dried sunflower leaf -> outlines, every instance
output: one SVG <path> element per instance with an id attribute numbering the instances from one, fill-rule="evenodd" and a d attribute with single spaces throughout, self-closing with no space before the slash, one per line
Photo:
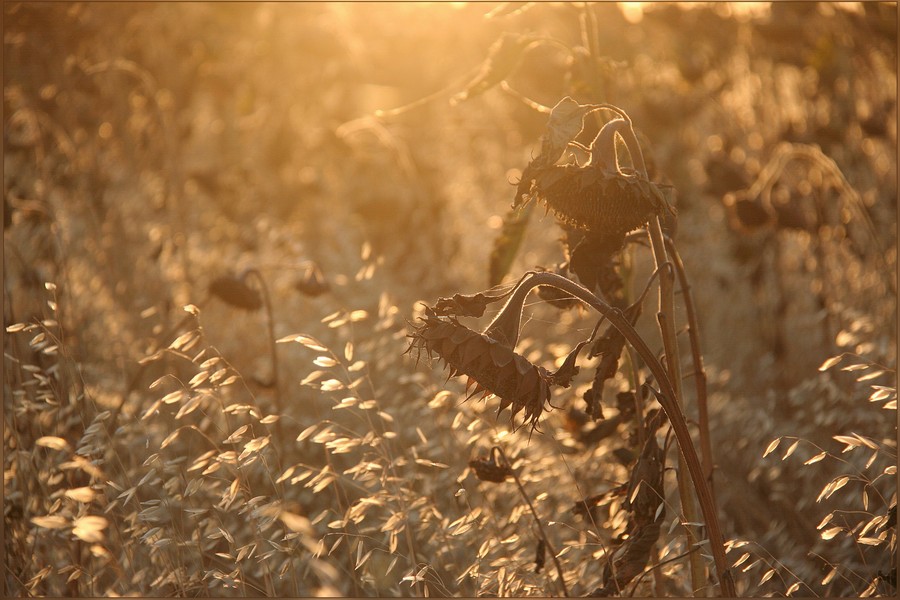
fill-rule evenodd
<path id="1" fill-rule="evenodd" d="M 495 238 L 491 252 L 489 266 L 489 285 L 494 286 L 500 284 L 509 271 L 521 245 L 530 218 L 533 211 L 533 204 L 528 204 L 524 206 L 518 205 L 512 208 L 503 218 L 501 231 L 499 236 Z"/>
<path id="2" fill-rule="evenodd" d="M 570 385 L 573 378 L 579 372 L 580 368 L 576 365 L 577 357 L 580 351 L 588 341 L 582 341 L 569 353 L 561 366 L 555 371 L 551 373 L 550 377 L 553 384 L 566 388 Z"/>
<path id="3" fill-rule="evenodd" d="M 507 294 L 490 295 L 479 292 L 473 295 L 455 294 L 450 298 L 439 298 L 433 308 L 436 315 L 446 316 L 482 317 L 487 306 L 492 303 L 500 300 Z"/>

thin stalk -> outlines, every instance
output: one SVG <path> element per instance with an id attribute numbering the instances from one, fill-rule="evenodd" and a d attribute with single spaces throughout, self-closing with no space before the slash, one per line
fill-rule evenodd
<path id="1" fill-rule="evenodd" d="M 258 281 L 262 294 L 267 320 L 267 327 L 268 339 L 270 347 L 270 354 L 272 365 L 272 376 L 275 390 L 274 403 L 279 418 L 275 423 L 276 436 L 283 442 L 285 439 L 281 423 L 281 421 L 284 415 L 281 392 L 281 384 L 279 376 L 277 346 L 274 330 L 274 318 L 270 298 L 266 284 L 260 272 L 256 268 L 251 268 L 246 273 L 247 276 L 253 275 Z"/>
<path id="2" fill-rule="evenodd" d="M 591 79 L 590 83 L 592 90 L 596 93 L 600 91 L 595 87 L 599 79 L 599 75 L 595 58 L 600 55 L 598 45 L 597 28 L 588 2 L 583 2 L 579 16 L 579 22 L 581 43 L 588 52 L 588 56 L 592 59 L 590 63 L 590 75 Z"/>
<path id="3" fill-rule="evenodd" d="M 783 248 L 779 236 L 775 235 L 771 243 L 773 280 L 775 285 L 774 330 L 771 346 L 775 362 L 775 384 L 778 391 L 785 395 L 790 386 L 787 376 L 787 367 L 786 363 L 787 347 L 786 321 L 788 302 L 788 292 L 782 265 Z"/>
<path id="4" fill-rule="evenodd" d="M 681 370 L 675 326 L 674 293 L 674 276 L 672 268 L 663 268 L 660 273 L 658 320 L 664 347 L 667 371 L 673 384 L 675 401 L 680 407 L 684 405 L 681 385 Z M 685 461 L 679 455 L 677 477 L 678 489 L 684 516 L 687 522 L 696 522 L 696 510 L 685 475 Z M 671 266 L 666 253 L 661 226 L 658 217 L 654 217 L 648 225 L 653 255 L 658 269 L 664 265 Z M 690 564 L 692 583 L 692 590 L 695 596 L 699 596 L 706 580 L 705 568 L 701 557 L 691 553 Z M 685 528 L 688 548 L 693 548 L 697 541 L 694 531 L 688 526 Z"/>
<path id="5" fill-rule="evenodd" d="M 633 584 L 628 597 L 633 597 L 638 585 L 648 573 L 653 572 L 656 576 L 659 572 L 659 568 L 669 563 L 682 559 L 690 554 L 695 553 L 700 549 L 698 548 L 693 548 L 681 554 L 680 554 L 658 562 L 649 568 L 643 571 L 637 578 Z M 661 597 L 663 597 L 658 588 L 655 592 Z"/>
<path id="6" fill-rule="evenodd" d="M 641 336 L 637 332 L 620 309 L 614 308 L 580 285 L 562 276 L 549 272 L 540 272 L 533 275 L 523 284 L 531 288 L 540 285 L 554 286 L 586 303 L 608 319 L 620 332 L 641 357 L 660 386 L 660 393 L 657 397 L 670 422 L 688 473 L 692 481 L 706 526 L 722 595 L 728 597 L 735 597 L 734 581 L 726 565 L 723 539 L 711 491 L 707 483 L 683 413 L 679 404 L 670 376 Z"/>
<path id="7" fill-rule="evenodd" d="M 659 302 L 659 311 L 657 316 L 664 347 L 667 370 L 673 385 L 673 402 L 680 408 L 683 404 L 680 363 L 675 326 L 674 295 L 674 277 L 672 265 L 668 260 L 659 217 L 655 215 L 648 224 L 651 246 L 656 268 L 660 271 Z M 623 138 L 632 160 L 633 167 L 644 180 L 649 180 L 641 148 L 631 125 L 631 119 L 625 116 L 628 127 L 616 132 Z M 677 476 L 678 488 L 684 515 L 688 522 L 696 522 L 696 511 L 687 482 L 683 475 L 686 466 L 685 453 L 679 455 Z M 695 596 L 699 596 L 706 578 L 702 557 L 691 553 L 690 560 L 692 587 Z M 686 534 L 689 549 L 695 546 L 696 541 L 694 532 L 686 526 Z M 708 509 L 714 513 L 715 509 L 711 491 L 704 480 L 701 485 L 710 495 Z M 696 475 L 692 474 L 695 487 L 700 490 Z M 694 448 L 688 432 L 686 443 Z M 724 555 L 722 565 L 716 565 L 720 572 L 724 567 Z M 679 438 L 679 445 L 683 447 L 684 441 Z M 727 585 L 720 577 L 720 582 Z M 728 594 L 723 588 L 723 593 Z"/>
<path id="8" fill-rule="evenodd" d="M 557 570 L 560 583 L 565 597 L 569 597 L 569 595 L 565 581 L 561 564 L 551 543 L 544 530 L 539 517 L 522 484 L 517 474 L 513 471 L 509 462 L 503 451 L 498 445 L 494 447 L 499 453 L 508 468 L 510 473 L 514 479 L 522 497 L 527 504 L 533 516 L 535 522 L 539 530 L 540 535 L 555 564 Z"/>
<path id="9" fill-rule="evenodd" d="M 516 90 L 505 80 L 500 82 L 499 86 L 503 91 L 522 102 L 522 103 L 536 111 L 543 114 L 551 114 L 552 108 L 544 105 L 528 97 L 522 93 Z"/>
<path id="10" fill-rule="evenodd" d="M 698 321 L 691 292 L 691 287 L 687 277 L 683 262 L 672 239 L 668 236 L 664 236 L 666 248 L 679 280 L 679 287 L 683 296 L 688 324 L 688 331 L 692 356 L 693 368 L 698 409 L 698 416 L 701 456 L 701 462 L 707 483 L 714 493 L 713 476 L 714 470 L 709 429 L 707 378 L 700 346 Z"/>
<path id="11" fill-rule="evenodd" d="M 637 435 L 637 447 L 642 448 L 645 442 L 646 434 L 643 418 L 644 412 L 644 400 L 639 377 L 639 367 L 633 355 L 631 348 L 626 348 L 625 356 L 626 362 L 626 366 L 630 373 L 630 377 L 634 391 L 634 405 L 635 413 L 633 418 Z"/>

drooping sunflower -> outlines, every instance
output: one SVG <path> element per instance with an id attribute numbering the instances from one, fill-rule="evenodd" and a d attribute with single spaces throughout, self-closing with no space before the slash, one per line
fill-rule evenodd
<path id="1" fill-rule="evenodd" d="M 486 396 L 492 394 L 500 399 L 500 411 L 510 405 L 513 420 L 519 412 L 524 411 L 524 422 L 536 427 L 539 418 L 550 398 L 550 387 L 553 382 L 552 374 L 542 367 L 535 365 L 506 345 L 485 334 L 470 329 L 451 316 L 438 315 L 432 308 L 427 307 L 421 324 L 412 329 L 410 346 L 407 352 L 416 349 L 420 357 L 423 351 L 432 359 L 435 355 L 446 363 L 451 377 L 465 375 L 469 378 L 467 388 L 475 386 L 469 397 L 481 392 Z"/>

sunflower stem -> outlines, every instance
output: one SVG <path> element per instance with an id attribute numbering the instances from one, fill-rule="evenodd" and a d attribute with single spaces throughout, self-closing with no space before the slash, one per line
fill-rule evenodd
<path id="1" fill-rule="evenodd" d="M 681 369 L 675 325 L 674 292 L 674 274 L 672 268 L 665 268 L 660 271 L 658 321 L 664 347 L 667 370 L 673 384 L 674 399 L 679 407 L 683 407 L 683 399 L 681 381 Z M 685 460 L 681 454 L 678 458 L 677 483 L 684 517 L 687 523 L 696 522 L 696 508 L 689 489 L 689 483 L 685 477 Z M 660 223 L 658 217 L 653 217 L 648 227 L 653 255 L 657 266 L 669 264 Z M 692 553 L 689 559 L 693 593 L 696 597 L 702 595 L 706 579 L 706 572 L 701 556 Z M 693 548 L 698 541 L 695 532 L 690 526 L 685 526 L 687 548 Z M 703 485 L 708 485 L 704 478 Z"/>
<path id="2" fill-rule="evenodd" d="M 657 397 L 670 422 L 688 473 L 695 489 L 705 523 L 722 595 L 728 597 L 735 597 L 734 581 L 726 565 L 723 539 L 712 494 L 695 448 L 670 375 L 641 336 L 637 332 L 620 309 L 612 307 L 584 287 L 565 277 L 549 272 L 539 272 L 521 282 L 517 293 L 524 293 L 539 285 L 552 286 L 570 294 L 589 305 L 610 321 L 642 358 L 660 386 L 660 393 Z M 661 276 L 667 271 L 672 275 L 669 269 L 661 269 Z"/>

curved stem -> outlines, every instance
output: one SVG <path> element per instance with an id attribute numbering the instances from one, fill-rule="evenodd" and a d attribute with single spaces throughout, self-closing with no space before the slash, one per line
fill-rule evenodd
<path id="1" fill-rule="evenodd" d="M 834 160 L 823 153 L 818 145 L 783 142 L 775 150 L 772 157 L 748 191 L 749 197 L 768 197 L 774 185 L 792 161 L 807 161 L 811 164 L 820 167 L 829 174 L 846 195 L 850 210 L 855 211 L 875 245 L 875 259 L 887 275 L 891 272 L 884 257 L 885 253 L 871 217 L 860 195 L 846 178 Z M 889 291 L 896 295 L 897 291 L 896 277 L 888 275 L 886 279 Z"/>
<path id="2" fill-rule="evenodd" d="M 537 112 L 544 114 L 551 114 L 552 108 L 544 105 L 526 96 L 522 93 L 516 90 L 505 80 L 500 82 L 499 86 L 502 90 Z"/>
<path id="3" fill-rule="evenodd" d="M 614 105 L 606 103 L 600 103 L 596 104 L 592 104 L 582 105 L 590 109 L 585 113 L 585 117 L 588 115 L 600 110 L 609 110 L 630 123 L 630 119 L 625 111 Z"/>
<path id="4" fill-rule="evenodd" d="M 661 393 L 658 399 L 670 422 L 696 492 L 706 526 L 722 594 L 726 597 L 735 597 L 734 583 L 726 564 L 723 539 L 711 491 L 706 481 L 683 414 L 677 402 L 677 397 L 669 375 L 653 352 L 620 310 L 610 306 L 584 287 L 560 275 L 549 272 L 534 273 L 522 286 L 534 287 L 540 285 L 554 286 L 586 303 L 610 321 L 641 357 L 659 384 Z"/>
<path id="5" fill-rule="evenodd" d="M 274 403 L 279 418 L 275 423 L 276 436 L 283 441 L 284 437 L 281 423 L 281 419 L 283 412 L 278 364 L 277 347 L 274 331 L 274 321 L 272 308 L 269 294 L 266 283 L 261 274 L 256 268 L 251 268 L 246 271 L 247 276 L 252 275 L 258 281 L 262 294 L 267 320 L 268 339 L 270 347 L 270 354 L 272 365 L 272 376 L 275 390 Z"/>
<path id="6" fill-rule="evenodd" d="M 671 262 L 674 266 L 679 282 L 679 287 L 683 296 L 688 323 L 688 331 L 692 356 L 695 385 L 697 397 L 699 430 L 700 436 L 701 460 L 706 480 L 713 491 L 713 465 L 709 425 L 707 394 L 707 379 L 702 354 L 700 350 L 699 329 L 690 286 L 686 274 L 683 262 L 670 236 L 664 236 L 665 245 Z"/>
<path id="7" fill-rule="evenodd" d="M 617 131 L 622 137 L 631 156 L 632 162 L 635 169 L 644 179 L 649 181 L 649 177 L 641 148 L 633 129 L 630 118 L 626 114 L 624 118 L 628 126 L 621 131 Z"/>
<path id="8" fill-rule="evenodd" d="M 651 248 L 657 268 L 666 265 L 660 274 L 659 295 L 659 310 L 657 317 L 665 351 L 666 366 L 673 385 L 675 402 L 679 407 L 683 406 L 683 401 L 680 358 L 675 327 L 674 290 L 674 277 L 672 265 L 668 260 L 660 222 L 657 216 L 650 220 L 648 227 Z M 684 476 L 685 459 L 679 455 L 677 477 L 678 489 L 684 517 L 688 523 L 696 522 L 696 508 L 690 493 L 688 482 Z M 694 596 L 699 596 L 706 580 L 706 571 L 700 556 L 691 555 L 689 559 Z M 688 525 L 685 529 L 688 547 L 693 547 L 697 541 L 694 530 Z"/>
<path id="9" fill-rule="evenodd" d="M 628 122 L 621 118 L 616 118 L 606 123 L 600 130 L 590 145 L 590 158 L 588 165 L 598 165 L 605 173 L 616 174 L 621 174 L 618 164 L 618 160 L 615 137 L 616 133 L 622 134 L 620 130 L 625 129 L 630 129 Z"/>

